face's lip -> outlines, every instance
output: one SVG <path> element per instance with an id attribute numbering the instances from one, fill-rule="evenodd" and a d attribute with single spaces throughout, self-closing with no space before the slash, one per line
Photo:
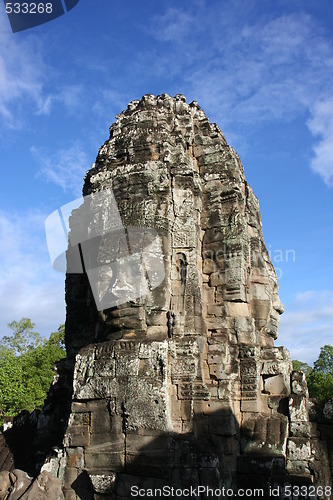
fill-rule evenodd
<path id="1" fill-rule="evenodd" d="M 280 319 L 276 318 L 271 317 L 269 320 L 268 325 L 274 327 L 278 328 L 279 324 L 279 320 Z"/>
<path id="2" fill-rule="evenodd" d="M 277 338 L 277 336 L 279 325 L 279 319 L 271 316 L 269 319 L 269 320 L 265 329 L 265 332 L 275 338 Z"/>
<path id="3" fill-rule="evenodd" d="M 275 310 L 272 310 L 267 322 L 266 330 L 269 334 L 269 332 L 274 332 L 275 334 L 278 330 L 279 326 L 279 318 L 280 314 L 274 309 Z"/>

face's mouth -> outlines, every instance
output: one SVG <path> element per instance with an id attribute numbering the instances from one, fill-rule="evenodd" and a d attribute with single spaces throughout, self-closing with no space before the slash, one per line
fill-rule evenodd
<path id="1" fill-rule="evenodd" d="M 266 333 L 270 335 L 275 339 L 277 338 L 277 334 L 279 326 L 279 316 L 280 314 L 275 310 L 273 310 L 268 320 L 266 328 Z"/>
<path id="2" fill-rule="evenodd" d="M 276 318 L 272 317 L 269 319 L 268 326 L 268 327 L 272 327 L 277 329 L 279 326 L 279 318 Z"/>

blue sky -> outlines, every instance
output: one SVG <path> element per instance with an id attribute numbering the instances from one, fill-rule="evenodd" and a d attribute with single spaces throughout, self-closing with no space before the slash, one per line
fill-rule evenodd
<path id="1" fill-rule="evenodd" d="M 240 155 L 247 179 L 260 201 L 265 241 L 280 279 L 280 297 L 285 306 L 285 314 L 281 317 L 278 344 L 289 348 L 293 357 L 312 363 L 325 343 L 333 344 L 333 238 L 332 234 L 333 196 L 333 6 L 332 0 L 204 0 L 180 1 L 80 0 L 79 4 L 66 15 L 34 29 L 12 34 L 2 2 L 0 8 L 0 149 L 1 173 L 0 228 L 0 302 L 1 334 L 8 334 L 7 323 L 28 315 L 36 324 L 36 330 L 47 336 L 65 320 L 64 276 L 55 272 L 50 265 L 44 231 L 44 221 L 51 212 L 81 194 L 83 176 L 95 160 L 98 149 L 108 137 L 108 128 L 128 102 L 147 93 L 185 94 L 188 102 L 197 100 L 212 122 L 218 123 L 228 141 Z"/>

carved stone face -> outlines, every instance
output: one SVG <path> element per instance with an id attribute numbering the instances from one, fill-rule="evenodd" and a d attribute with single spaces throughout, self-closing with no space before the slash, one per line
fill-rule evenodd
<path id="1" fill-rule="evenodd" d="M 273 337 L 273 339 L 276 339 L 278 335 L 279 320 L 279 316 L 284 313 L 284 307 L 279 297 L 278 292 L 278 288 L 279 287 L 275 286 L 273 292 L 271 304 L 270 312 L 267 323 L 267 333 Z"/>
<path id="2" fill-rule="evenodd" d="M 140 101 L 133 101 L 110 129 L 110 139 L 101 148 L 94 167 L 87 175 L 85 189 L 87 193 L 111 188 L 116 199 L 124 228 L 139 227 L 152 228 L 160 235 L 163 252 L 165 279 L 161 285 L 127 304 L 101 311 L 101 339 L 130 338 L 147 338 L 158 340 L 176 335 L 219 335 L 225 330 L 233 329 L 236 320 L 244 318 L 248 324 L 247 334 L 238 342 L 256 342 L 270 345 L 277 335 L 279 316 L 283 309 L 278 297 L 276 275 L 263 241 L 258 201 L 246 181 L 239 157 L 226 142 L 222 133 L 215 124 L 211 124 L 196 102 L 188 106 L 183 96 L 176 97 L 147 95 Z"/>
<path id="3" fill-rule="evenodd" d="M 268 254 L 264 255 L 264 259 L 261 259 L 261 263 L 260 267 L 252 269 L 250 284 L 250 302 L 251 314 L 255 321 L 256 330 L 263 335 L 268 335 L 274 339 L 278 338 L 277 337 L 279 322 L 279 316 L 283 313 L 284 309 L 278 294 L 278 283 L 276 275 Z"/>

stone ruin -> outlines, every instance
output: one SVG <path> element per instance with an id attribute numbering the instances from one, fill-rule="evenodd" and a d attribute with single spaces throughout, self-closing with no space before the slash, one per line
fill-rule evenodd
<path id="1" fill-rule="evenodd" d="M 264 243 L 258 200 L 245 179 L 241 161 L 216 124 L 211 124 L 197 102 L 187 104 L 184 96 L 146 95 L 140 100 L 132 101 L 110 128 L 110 137 L 100 149 L 95 164 L 86 174 L 83 193 L 86 197 L 102 192 L 113 194 L 123 225 L 111 233 L 107 216 L 97 221 L 106 236 L 99 239 L 92 263 L 66 275 L 66 339 L 67 359 L 60 364 L 43 412 L 34 417 L 29 448 L 33 454 L 11 462 L 31 472 L 37 461 L 42 470 L 62 479 L 64 499 L 130 499 L 138 489 L 184 488 L 205 486 L 215 489 L 215 498 L 226 498 L 221 489 L 262 489 L 264 498 L 270 498 L 270 488 L 280 488 L 278 498 L 283 498 L 283 486 L 332 486 L 332 432 L 310 420 L 308 394 L 304 374 L 293 371 L 289 352 L 283 347 L 276 347 L 279 316 L 284 310 L 278 296 L 278 280 Z M 163 281 L 152 287 L 144 287 L 145 276 L 152 278 L 157 256 L 152 247 L 138 278 L 140 293 L 133 298 L 131 280 L 110 273 L 110 249 L 127 243 L 133 254 L 157 235 L 162 253 Z M 98 274 L 99 295 L 113 281 L 113 307 L 98 308 L 88 272 L 98 267 L 109 271 Z M 70 222 L 72 234 L 80 224 L 80 208 L 73 212 Z M 95 214 L 85 230 L 87 239 L 101 211 L 96 209 Z M 318 492 L 301 498 L 330 498 L 328 491 Z M 68 263 L 77 254 L 78 246 L 70 246 L 67 253 Z M 10 437 L 14 450 L 19 428 Z"/>

